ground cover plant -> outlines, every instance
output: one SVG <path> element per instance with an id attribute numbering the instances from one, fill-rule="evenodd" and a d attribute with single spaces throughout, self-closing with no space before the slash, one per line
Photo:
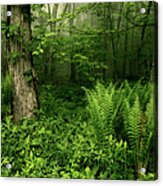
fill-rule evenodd
<path id="1" fill-rule="evenodd" d="M 133 87 L 126 80 L 119 88 L 116 84 L 110 83 L 108 87 L 98 82 L 94 88 L 90 89 L 84 88 L 85 93 L 78 99 L 78 94 L 81 94 L 83 87 L 77 91 L 77 88 L 73 89 L 69 87 L 65 88 L 56 86 L 43 86 L 41 89 L 41 109 L 36 119 L 32 120 L 22 120 L 20 124 L 13 125 L 12 116 L 7 116 L 2 124 L 2 153 L 3 151 L 2 164 L 4 165 L 2 170 L 5 176 L 40 177 L 84 178 L 107 179 L 155 179 L 154 168 L 153 143 L 154 133 L 154 129 L 153 86 L 150 82 L 144 86 L 139 80 Z M 6 170 L 5 166 L 8 162 L 12 162 L 13 170 Z M 146 167 L 147 174 L 139 174 L 138 170 L 142 167 Z M 67 96 L 60 95 L 61 88 Z"/>

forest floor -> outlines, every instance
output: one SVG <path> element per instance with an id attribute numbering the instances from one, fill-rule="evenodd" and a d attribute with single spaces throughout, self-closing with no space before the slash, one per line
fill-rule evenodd
<path id="1" fill-rule="evenodd" d="M 76 85 L 43 85 L 39 87 L 38 92 L 39 94 L 40 108 L 37 112 L 37 118 L 28 120 L 23 120 L 18 124 L 13 124 L 11 115 L 5 117 L 2 124 L 2 176 L 33 177 L 75 178 L 100 179 L 128 179 L 133 180 L 137 179 L 146 180 L 151 180 L 155 179 L 154 163 L 153 148 L 150 142 L 153 136 L 153 117 L 152 85 L 148 83 L 144 86 L 139 82 L 131 86 L 127 81 L 121 85 L 117 86 L 111 83 L 106 86 L 99 83 L 94 87 L 87 88 Z M 148 173 L 138 176 L 136 167 L 140 162 L 145 160 L 148 165 Z M 140 142 L 140 136 L 143 136 L 142 140 L 143 150 L 135 144 Z M 12 164 L 12 170 L 7 170 L 5 166 L 8 162 Z M 142 118 L 137 118 L 142 115 L 147 115 L 148 119 L 144 120 L 142 126 Z M 139 156 L 139 152 L 143 153 L 142 159 Z M 11 136 L 9 141 L 7 136 Z M 134 160 L 137 156 L 137 161 Z M 141 126 L 142 130 L 139 129 Z"/>

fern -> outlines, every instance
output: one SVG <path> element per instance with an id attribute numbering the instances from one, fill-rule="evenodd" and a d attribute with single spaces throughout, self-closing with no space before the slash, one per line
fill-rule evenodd
<path id="1" fill-rule="evenodd" d="M 125 130 L 127 134 L 128 138 L 129 136 L 129 141 L 132 149 L 133 148 L 138 147 L 139 140 L 140 134 L 140 121 L 141 111 L 138 97 L 136 97 L 135 101 L 133 106 L 132 107 L 127 99 L 125 101 L 124 117 L 125 129 Z"/>
<path id="2" fill-rule="evenodd" d="M 105 140 L 109 135 L 113 135 L 113 137 L 120 137 L 119 139 L 127 140 L 129 143 L 129 147 L 132 151 L 132 157 L 134 160 L 135 166 L 135 170 L 138 172 L 142 167 L 146 168 L 148 166 L 151 152 L 152 152 L 152 145 L 154 134 L 154 104 L 153 89 L 153 85 L 150 84 L 142 85 L 140 80 L 134 86 L 130 85 L 126 80 L 118 89 L 115 84 L 110 83 L 108 87 L 106 87 L 100 83 L 97 83 L 94 90 L 85 89 L 87 98 L 88 104 L 87 108 L 89 116 L 88 120 L 89 124 L 93 126 L 95 135 L 99 145 L 105 145 L 106 148 L 109 148 Z M 120 135 L 116 134 L 120 132 Z M 120 126 L 122 128 L 119 130 Z"/>
<path id="3" fill-rule="evenodd" d="M 129 81 L 125 81 L 124 84 L 123 95 L 124 99 L 128 99 L 129 103 L 132 104 L 134 103 L 136 95 L 137 96 L 139 97 L 139 101 L 142 109 L 145 111 L 146 107 L 145 109 L 147 103 L 149 102 L 150 96 L 152 92 L 153 88 L 153 85 L 150 83 L 145 84 L 145 85 L 141 83 L 141 80 L 139 80 L 133 87 L 127 82 Z"/>
<path id="4" fill-rule="evenodd" d="M 89 115 L 89 123 L 94 126 L 94 131 L 95 129 L 96 136 L 100 143 L 102 142 L 100 141 L 104 141 L 104 138 L 109 135 L 115 135 L 114 126 L 115 121 L 119 106 L 121 105 L 119 104 L 115 104 L 115 91 L 116 93 L 115 87 L 116 86 L 111 83 L 107 88 L 105 86 L 98 82 L 96 85 L 95 90 L 91 90 L 85 89 L 88 102 L 88 106 L 87 108 Z"/>
<path id="5" fill-rule="evenodd" d="M 123 115 L 124 119 L 125 129 L 129 143 L 133 152 L 136 168 L 138 172 L 141 167 L 147 167 L 148 162 L 152 145 L 151 145 L 153 137 L 154 127 L 154 116 L 153 97 L 150 98 L 149 102 L 146 107 L 146 111 L 144 113 L 141 106 L 138 95 L 137 95 L 135 99 L 133 106 L 129 103 L 129 99 L 125 99 L 124 110 Z"/>
<path id="6" fill-rule="evenodd" d="M 149 102 L 146 107 L 146 111 L 145 113 L 146 117 L 145 130 L 144 130 L 145 132 L 143 144 L 144 149 L 143 154 L 144 152 L 144 166 L 147 167 L 148 162 L 150 154 L 150 150 L 151 150 L 153 144 L 153 140 L 155 128 L 154 129 L 155 123 L 155 116 L 154 109 L 155 111 L 154 106 L 154 97 L 155 96 L 151 95 Z"/>

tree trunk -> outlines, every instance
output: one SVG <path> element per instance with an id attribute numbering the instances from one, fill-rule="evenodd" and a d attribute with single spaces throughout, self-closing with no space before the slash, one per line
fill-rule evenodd
<path id="1" fill-rule="evenodd" d="M 129 32 L 127 31 L 128 27 L 128 20 L 125 20 L 125 27 L 124 42 L 124 52 L 122 53 L 124 53 L 123 57 L 122 66 L 122 71 L 121 72 L 123 76 L 121 77 L 123 78 L 129 75 L 129 72 L 127 72 L 128 68 L 127 58 L 128 48 L 128 36 Z M 128 17 L 129 11 L 129 10 L 127 7 L 126 13 L 126 17 Z"/>
<path id="2" fill-rule="evenodd" d="M 117 61 L 115 43 L 114 33 L 112 31 L 110 36 L 111 38 L 112 55 L 113 55 L 112 63 L 113 61 L 113 77 L 116 81 L 118 78 L 118 74 Z M 111 11 L 113 7 L 111 5 L 113 4 L 110 4 L 110 7 L 108 7 L 108 17 L 109 21 L 108 19 L 110 26 L 110 30 L 114 30 L 114 23 L 113 16 Z"/>
<path id="3" fill-rule="evenodd" d="M 8 7 L 7 5 L 7 10 L 12 12 L 12 16 L 8 18 L 7 23 L 8 21 L 9 30 L 8 39 L 7 37 L 8 43 L 8 52 L 9 70 L 12 76 L 13 80 L 14 88 L 13 103 L 13 111 L 12 109 L 13 117 L 14 121 L 17 122 L 22 119 L 26 118 L 30 118 L 34 116 L 34 110 L 38 108 L 38 103 L 35 89 L 34 76 L 34 71 L 32 63 L 32 59 L 31 54 L 28 49 L 29 42 L 31 41 L 30 15 L 30 5 L 9 5 Z"/>
<path id="4" fill-rule="evenodd" d="M 138 71 L 141 76 L 142 73 L 141 72 L 143 61 L 139 60 L 141 59 L 141 53 L 144 46 L 144 42 L 145 32 L 147 27 L 147 23 L 145 23 L 142 28 L 141 36 L 140 41 L 139 48 L 138 46 L 137 59 L 138 67 Z M 152 1 L 149 1 L 148 8 L 147 7 L 146 19 L 150 14 L 152 3 Z"/>
<path id="5" fill-rule="evenodd" d="M 71 82 L 75 82 L 76 80 L 77 73 L 76 72 L 77 68 L 76 70 L 76 64 L 71 62 L 71 68 L 70 66 L 71 70 L 71 75 L 70 80 Z M 73 37 L 74 33 L 73 28 L 74 22 L 74 18 L 71 18 L 69 22 L 70 29 L 69 32 L 69 36 L 72 37 Z M 69 4 L 69 13 L 71 13 L 74 17 L 75 7 L 75 3 L 71 3 L 73 4 Z M 70 58 L 72 62 L 72 54 L 70 54 Z"/>

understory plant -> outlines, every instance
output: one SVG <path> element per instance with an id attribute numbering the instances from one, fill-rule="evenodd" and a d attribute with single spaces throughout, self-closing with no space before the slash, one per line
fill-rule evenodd
<path id="1" fill-rule="evenodd" d="M 82 90 L 66 88 L 64 93 L 64 87 L 52 87 L 42 86 L 40 98 L 42 109 L 35 120 L 23 120 L 18 124 L 12 123 L 12 116 L 6 116 L 2 123 L 2 176 L 38 177 L 68 178 L 99 179 L 118 179 L 122 180 L 126 179 L 155 180 L 155 158 L 153 153 L 154 149 L 155 129 L 155 105 L 153 93 L 153 86 L 150 84 L 143 85 L 140 81 L 133 85 L 126 81 L 120 85 L 111 83 L 107 86 L 97 81 L 95 88 L 84 88 L 86 97 L 82 92 L 82 97 L 78 98 Z M 12 164 L 11 171 L 5 168 L 8 163 Z M 146 173 L 139 172 L 141 168 L 146 168 Z"/>
<path id="2" fill-rule="evenodd" d="M 154 170 L 154 164 L 150 166 L 151 161 L 150 160 L 152 156 L 152 163 L 154 160 L 155 155 L 153 152 L 154 145 L 153 143 L 155 136 L 155 119 L 156 115 L 155 111 L 154 92 L 153 86 L 150 82 L 144 85 L 139 80 L 134 86 L 129 84 L 130 83 L 126 81 L 119 86 L 115 84 L 110 83 L 108 87 L 106 87 L 102 84 L 98 82 L 94 90 L 86 89 L 86 93 L 88 102 L 88 106 L 87 108 L 89 115 L 88 121 L 94 128 L 95 133 L 97 140 L 101 146 L 105 143 L 105 138 L 110 134 L 116 137 L 118 136 L 129 143 L 129 148 L 131 152 L 130 156 L 134 164 L 133 164 L 136 176 L 139 180 L 142 176 L 140 172 L 141 168 L 143 168 L 149 172 Z"/>

